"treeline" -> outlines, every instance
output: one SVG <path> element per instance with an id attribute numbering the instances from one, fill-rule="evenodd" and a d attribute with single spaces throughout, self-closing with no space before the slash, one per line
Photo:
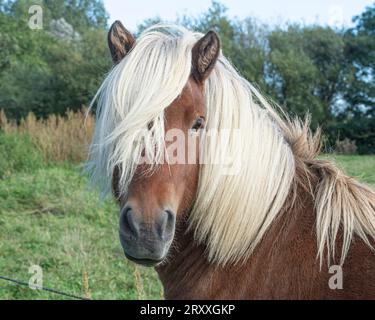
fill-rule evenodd
<path id="1" fill-rule="evenodd" d="M 43 9 L 43 30 L 31 30 L 28 25 L 30 6 L 39 2 L 26 0 L 0 1 L 0 109 L 4 109 L 8 118 L 22 119 L 31 111 L 38 117 L 45 117 L 52 113 L 63 114 L 69 109 L 74 110 L 81 109 L 82 105 L 87 105 L 100 84 L 105 74 L 111 66 L 106 45 L 106 32 L 108 16 L 101 1 L 97 0 L 84 0 L 80 1 L 72 0 L 51 0 L 39 1 Z"/>
<path id="2" fill-rule="evenodd" d="M 310 112 L 314 129 L 319 125 L 324 128 L 327 148 L 337 148 L 344 152 L 375 153 L 375 83 L 374 79 L 375 47 L 375 3 L 358 16 L 353 18 L 354 26 L 349 29 L 337 29 L 326 26 L 293 24 L 270 27 L 250 17 L 242 20 L 229 18 L 224 6 L 214 0 L 209 10 L 195 17 L 181 16 L 177 22 L 197 31 L 205 32 L 212 29 L 218 32 L 222 41 L 223 51 L 246 78 L 257 85 L 269 98 L 274 100 L 290 113 L 303 117 Z M 31 111 L 38 117 L 45 117 L 52 113 L 64 114 L 67 109 L 76 110 L 88 103 L 111 65 L 106 45 L 106 34 L 108 16 L 101 0 L 46 0 L 41 3 L 43 10 L 43 30 L 30 30 L 27 25 L 29 6 L 36 1 L 21 0 L 5 1 L 0 0 L 0 108 L 4 109 L 8 117 L 19 120 Z M 157 17 L 146 21 L 134 31 L 137 35 L 149 25 L 162 20 Z"/>

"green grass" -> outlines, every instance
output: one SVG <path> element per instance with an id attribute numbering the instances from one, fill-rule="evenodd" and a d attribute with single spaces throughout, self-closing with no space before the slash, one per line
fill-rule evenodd
<path id="1" fill-rule="evenodd" d="M 21 171 L 32 172 L 36 169 L 43 167 L 43 159 L 41 153 L 28 135 L 12 133 L 13 134 L 0 134 L 0 179 L 8 176 L 17 171 Z"/>
<path id="2" fill-rule="evenodd" d="M 329 155 L 324 157 L 332 160 L 342 169 L 350 176 L 355 177 L 361 181 L 371 186 L 375 189 L 375 156 L 369 155 Z"/>
<path id="3" fill-rule="evenodd" d="M 142 298 L 161 299 L 161 287 L 154 270 L 137 266 L 125 259 L 117 235 L 118 211 L 116 204 L 111 201 L 99 202 L 98 193 L 87 190 L 85 178 L 78 167 L 60 165 L 40 168 L 15 172 L 0 179 L 0 275 L 11 277 L 27 282 L 31 275 L 27 271 L 32 264 L 40 265 L 43 269 L 43 285 L 81 296 L 90 294 L 93 299 L 137 299 Z M 363 181 L 375 187 L 375 156 L 333 156 L 337 161 L 350 175 L 359 177 Z M 41 291 L 35 291 L 0 280 L 0 299 L 65 299 L 61 296 Z M 87 275 L 88 287 L 84 275 Z"/>
<path id="4" fill-rule="evenodd" d="M 93 299 L 136 299 L 140 298 L 161 299 L 161 288 L 154 270 L 137 266 L 125 259 L 117 235 L 118 211 L 117 205 L 110 201 L 99 203 L 99 195 L 86 189 L 86 180 L 77 168 L 66 166 L 41 168 L 31 173 L 16 173 L 0 181 L 0 275 L 11 277 L 28 282 L 31 275 L 27 272 L 31 265 L 40 265 L 43 270 L 43 285 L 49 287 L 82 296 L 90 294 Z M 0 280 L 0 299 L 62 299 L 63 297 L 47 292 L 30 290 L 26 287 L 22 287 Z M 84 278 L 88 279 L 88 289 L 84 284 Z"/>

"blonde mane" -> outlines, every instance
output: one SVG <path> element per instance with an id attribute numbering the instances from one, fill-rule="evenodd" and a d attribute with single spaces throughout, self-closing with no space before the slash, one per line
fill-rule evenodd
<path id="1" fill-rule="evenodd" d="M 368 235 L 373 238 L 375 234 L 375 194 L 369 188 L 345 176 L 331 163 L 316 159 L 319 149 L 319 134 L 313 136 L 309 131 L 308 122 L 302 123 L 298 120 L 291 120 L 285 115 L 280 116 L 278 107 L 272 107 L 250 83 L 241 76 L 221 53 L 215 67 L 205 84 L 205 91 L 207 114 L 207 129 L 238 129 L 239 134 L 229 139 L 226 152 L 240 159 L 239 171 L 234 174 L 224 174 L 222 166 L 206 162 L 201 165 L 197 195 L 189 219 L 190 230 L 194 230 L 195 239 L 206 246 L 209 260 L 222 265 L 246 261 L 289 199 L 295 199 L 300 184 L 315 198 L 317 220 L 316 227 L 319 257 L 322 262 L 325 249 L 329 258 L 334 255 L 335 241 L 340 227 L 343 231 L 342 264 L 348 251 L 353 234 L 357 235 L 369 245 Z M 141 33 L 130 53 L 117 65 L 110 72 L 97 93 L 97 122 L 87 165 L 93 184 L 100 185 L 104 195 L 111 190 L 112 173 L 117 166 L 121 167 L 120 185 L 124 193 L 133 176 L 143 148 L 154 163 L 158 163 L 165 147 L 164 140 L 164 110 L 178 97 L 188 80 L 191 70 L 191 49 L 201 35 L 176 26 L 157 25 Z M 207 141 L 204 152 L 207 158 L 216 158 L 218 150 Z M 151 133 L 140 148 L 141 130 L 147 130 Z M 321 177 L 317 185 L 309 183 L 314 171 Z"/>

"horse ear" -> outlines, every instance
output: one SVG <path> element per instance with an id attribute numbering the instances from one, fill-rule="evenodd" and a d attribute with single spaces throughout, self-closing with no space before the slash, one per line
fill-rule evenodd
<path id="1" fill-rule="evenodd" d="M 199 40 L 194 46 L 192 50 L 192 64 L 193 68 L 192 72 L 197 81 L 203 82 L 206 78 L 207 79 L 213 68 L 218 57 L 220 50 L 220 41 L 218 35 L 213 31 L 209 31 L 206 35 Z"/>
<path id="2" fill-rule="evenodd" d="M 115 21 L 110 28 L 108 35 L 108 44 L 114 64 L 119 63 L 128 53 L 133 46 L 135 42 L 133 35 L 126 29 L 120 21 Z"/>

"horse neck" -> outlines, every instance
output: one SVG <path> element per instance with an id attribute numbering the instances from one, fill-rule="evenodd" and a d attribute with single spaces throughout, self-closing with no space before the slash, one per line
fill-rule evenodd
<path id="1" fill-rule="evenodd" d="M 204 253 L 205 247 L 196 243 L 192 232 L 187 232 L 187 223 L 182 223 L 176 232 L 173 244 L 166 262 L 155 268 L 163 285 L 165 298 L 167 299 L 190 298 L 196 298 L 196 294 L 200 294 L 196 288 L 199 283 L 210 273 L 213 267 L 207 260 Z"/>
<path id="2" fill-rule="evenodd" d="M 181 225 L 176 233 L 170 256 L 164 264 L 155 268 L 163 285 L 166 299 L 224 299 L 229 297 L 246 298 L 267 297 L 267 293 L 262 289 L 261 284 L 271 281 L 272 277 L 280 277 L 279 272 L 274 273 L 269 271 L 269 267 L 276 263 L 280 265 L 291 259 L 299 260 L 293 251 L 287 251 L 290 246 L 290 242 L 297 238 L 309 247 L 315 247 L 316 239 L 313 235 L 314 222 L 313 205 L 311 194 L 298 187 L 298 198 L 294 200 L 292 206 L 286 206 L 272 225 L 247 261 L 235 265 L 219 266 L 211 263 L 206 259 L 205 246 L 194 241 L 193 232 L 187 232 L 186 224 Z M 316 261 L 316 248 L 302 259 L 300 263 L 309 263 L 313 265 Z M 289 253 L 284 256 L 285 251 Z"/>

